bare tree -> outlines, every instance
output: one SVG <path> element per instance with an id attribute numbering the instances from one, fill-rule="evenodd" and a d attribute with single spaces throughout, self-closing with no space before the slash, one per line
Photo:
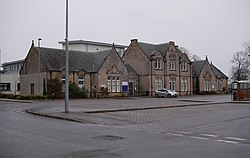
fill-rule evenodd
<path id="1" fill-rule="evenodd" d="M 233 55 L 233 59 L 231 61 L 232 65 L 231 74 L 231 79 L 234 80 L 246 80 L 250 79 L 250 43 L 245 43 L 244 45 L 245 49 L 246 50 L 237 52 Z"/>
<path id="2" fill-rule="evenodd" d="M 194 54 L 190 53 L 190 51 L 184 47 L 179 47 L 179 49 L 181 52 L 186 54 L 190 60 L 191 61 L 197 61 L 202 59 L 198 56 Z"/>

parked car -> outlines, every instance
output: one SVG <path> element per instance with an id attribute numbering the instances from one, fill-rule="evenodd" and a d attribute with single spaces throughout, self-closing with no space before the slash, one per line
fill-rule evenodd
<path id="1" fill-rule="evenodd" d="M 178 92 L 170 90 L 164 88 L 162 89 L 156 90 L 155 97 L 158 97 L 156 98 L 161 97 L 168 97 L 169 98 L 174 97 L 174 98 L 178 97 L 179 93 L 178 95 Z"/>

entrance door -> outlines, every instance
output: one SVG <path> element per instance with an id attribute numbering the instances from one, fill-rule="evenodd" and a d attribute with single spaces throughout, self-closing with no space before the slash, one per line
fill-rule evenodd
<path id="1" fill-rule="evenodd" d="M 31 92 L 30 90 L 32 96 L 33 94 L 34 96 L 34 83 L 32 83 L 30 84 L 31 88 L 30 86 L 31 90 L 30 88 Z"/>
<path id="2" fill-rule="evenodd" d="M 129 96 L 134 96 L 134 85 L 133 81 L 131 81 L 127 84 L 129 84 Z"/>

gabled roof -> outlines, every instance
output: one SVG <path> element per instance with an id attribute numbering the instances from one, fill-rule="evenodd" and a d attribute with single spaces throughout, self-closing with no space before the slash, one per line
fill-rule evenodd
<path id="1" fill-rule="evenodd" d="M 166 51 L 169 45 L 169 43 L 158 44 L 158 45 L 146 43 L 138 42 L 138 44 L 140 48 L 148 58 L 151 58 L 151 55 L 155 52 L 160 52 L 164 57 L 164 54 Z"/>
<path id="2" fill-rule="evenodd" d="M 219 78 L 228 79 L 228 77 L 215 66 L 212 64 L 210 64 L 213 72 L 214 72 L 214 75 Z"/>
<path id="3" fill-rule="evenodd" d="M 69 50 L 69 67 L 71 71 L 82 69 L 88 72 L 97 72 L 111 51 L 111 49 L 107 50 L 97 52 L 93 52 L 89 53 L 81 51 L 75 51 Z M 47 70 L 60 70 L 65 67 L 65 50 L 63 49 L 56 49 L 40 47 L 34 47 L 37 51 L 38 53 L 40 50 L 41 61 L 45 66 Z"/>
<path id="4" fill-rule="evenodd" d="M 193 77 L 199 77 L 200 75 L 206 60 L 199 60 L 201 61 L 196 61 L 192 63 Z M 212 64 L 209 64 L 211 68 L 211 69 L 216 77 L 219 78 L 227 79 L 228 77 L 223 73 L 216 67 Z"/>
<path id="5" fill-rule="evenodd" d="M 138 74 L 129 64 L 125 64 L 125 66 L 128 72 L 130 73 L 130 72 L 135 74 L 138 75 Z"/>
<path id="6" fill-rule="evenodd" d="M 192 65 L 193 77 L 199 77 L 203 68 L 205 60 L 199 60 L 201 61 L 196 61 L 192 63 Z"/>

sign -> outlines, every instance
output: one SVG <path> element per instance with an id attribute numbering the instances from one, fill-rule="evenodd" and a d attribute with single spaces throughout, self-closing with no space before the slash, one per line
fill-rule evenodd
<path id="1" fill-rule="evenodd" d="M 122 91 L 123 93 L 127 93 L 128 91 L 128 82 L 122 82 Z"/>

